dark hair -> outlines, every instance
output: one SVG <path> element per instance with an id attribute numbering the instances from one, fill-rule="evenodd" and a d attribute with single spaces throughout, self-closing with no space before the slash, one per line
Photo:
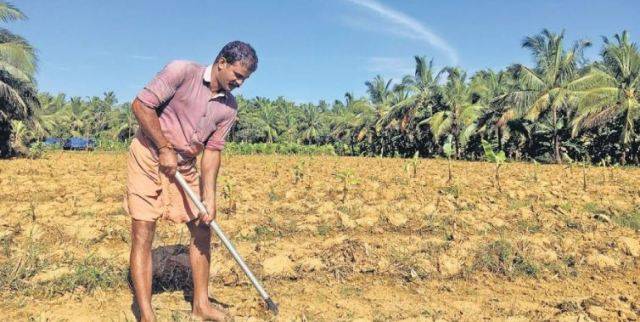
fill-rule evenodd
<path id="1" fill-rule="evenodd" d="M 232 64 L 240 60 L 252 73 L 257 69 L 258 59 L 255 50 L 247 43 L 239 41 L 233 41 L 226 44 L 219 53 L 213 63 L 217 63 L 221 57 L 224 57 L 227 62 Z"/>

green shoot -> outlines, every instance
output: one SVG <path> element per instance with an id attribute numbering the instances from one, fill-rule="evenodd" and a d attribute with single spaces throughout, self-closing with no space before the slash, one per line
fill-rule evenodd
<path id="1" fill-rule="evenodd" d="M 343 187 L 342 192 L 342 198 L 341 200 L 343 204 L 346 201 L 349 189 L 351 186 L 356 184 L 359 182 L 351 169 L 345 169 L 347 170 L 342 170 L 338 171 L 335 173 L 335 177 L 340 181 Z"/>
<path id="2" fill-rule="evenodd" d="M 448 178 L 447 183 L 449 183 L 453 180 L 452 174 L 451 159 L 454 153 L 454 151 L 452 143 L 452 137 L 453 136 L 449 135 L 443 146 L 443 151 L 448 160 Z"/>
<path id="3" fill-rule="evenodd" d="M 501 165 L 506 161 L 506 157 L 504 151 L 494 152 L 493 148 L 489 142 L 482 140 L 482 144 L 487 161 L 492 162 L 496 164 L 495 173 L 495 178 L 497 186 L 498 191 L 501 191 L 500 179 L 499 172 Z"/>

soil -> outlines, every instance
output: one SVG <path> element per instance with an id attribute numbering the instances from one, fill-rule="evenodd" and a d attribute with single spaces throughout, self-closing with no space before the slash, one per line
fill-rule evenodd
<path id="1" fill-rule="evenodd" d="M 585 190 L 581 166 L 508 163 L 501 167 L 501 193 L 493 181 L 495 165 L 477 162 L 453 162 L 453 182 L 447 182 L 447 160 L 419 160 L 415 177 L 410 160 L 390 158 L 278 156 L 224 156 L 218 189 L 218 221 L 281 310 L 276 318 L 266 311 L 257 293 L 218 240 L 213 241 L 210 292 L 212 299 L 226 307 L 241 321 L 474 321 L 486 319 L 508 321 L 634 321 L 640 316 L 640 187 L 640 169 L 587 167 Z M 8 320 L 136 320 L 127 279 L 130 219 L 122 209 L 127 153 L 53 152 L 38 160 L 0 160 L 0 311 Z M 190 291 L 186 226 L 160 221 L 154 243 L 154 307 L 160 321 L 190 320 Z"/>

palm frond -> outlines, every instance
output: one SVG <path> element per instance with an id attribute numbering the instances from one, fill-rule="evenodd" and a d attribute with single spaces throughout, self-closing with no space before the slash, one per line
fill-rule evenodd
<path id="1" fill-rule="evenodd" d="M 6 2 L 0 2 L 0 21 L 4 22 L 8 22 L 18 20 L 23 20 L 27 19 L 26 15 L 10 3 Z"/>

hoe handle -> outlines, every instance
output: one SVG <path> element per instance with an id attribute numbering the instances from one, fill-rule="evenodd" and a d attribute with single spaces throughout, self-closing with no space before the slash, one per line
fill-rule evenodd
<path id="1" fill-rule="evenodd" d="M 259 281 L 251 271 L 233 245 L 216 222 L 215 220 L 211 220 L 210 226 L 231 254 L 234 259 L 249 279 L 267 305 L 267 308 L 275 314 L 279 313 L 277 305 L 270 297 L 264 289 Z M 175 177 L 181 187 L 195 204 L 198 209 L 201 213 L 208 213 L 204 205 L 199 198 L 193 191 L 179 172 L 176 172 Z"/>

